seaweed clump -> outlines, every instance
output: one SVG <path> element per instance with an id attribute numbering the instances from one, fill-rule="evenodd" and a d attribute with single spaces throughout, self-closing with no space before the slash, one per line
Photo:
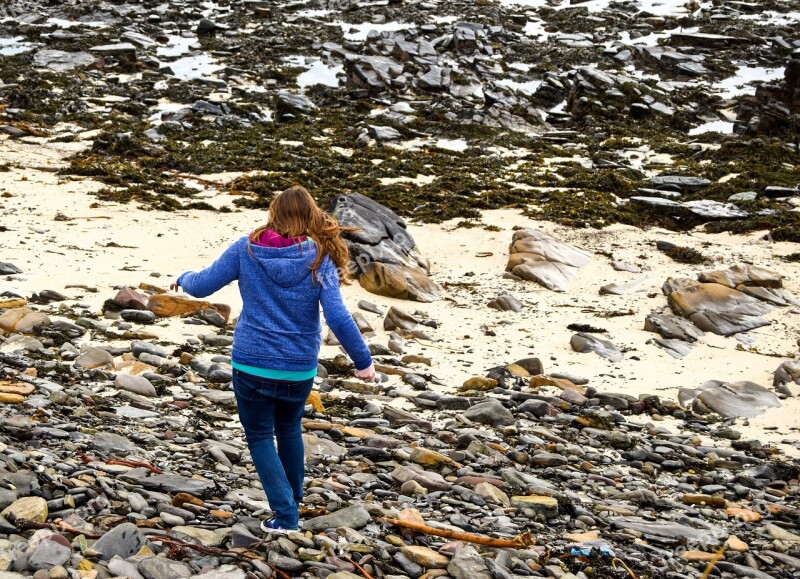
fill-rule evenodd
<path id="1" fill-rule="evenodd" d="M 673 260 L 679 263 L 690 264 L 700 264 L 705 263 L 710 260 L 696 249 L 681 246 L 677 246 L 665 250 L 664 253 Z"/>

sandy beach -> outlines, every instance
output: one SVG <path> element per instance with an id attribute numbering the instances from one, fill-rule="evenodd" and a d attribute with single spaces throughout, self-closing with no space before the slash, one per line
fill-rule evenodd
<path id="1" fill-rule="evenodd" d="M 600 230 L 567 228 L 526 218 L 517 210 L 484 211 L 478 228 L 456 228 L 455 221 L 434 225 L 409 223 L 409 230 L 431 265 L 431 277 L 446 288 L 446 296 L 428 305 L 371 295 L 356 283 L 343 289 L 348 306 L 355 312 L 358 300 L 369 300 L 385 311 L 392 305 L 436 321 L 439 327 L 429 332 L 434 342 L 408 341 L 407 353 L 431 356 L 435 363 L 429 371 L 446 385 L 433 387 L 451 393 L 470 377 L 484 375 L 487 369 L 533 355 L 542 359 L 546 373 L 560 372 L 582 377 L 601 390 L 633 395 L 652 394 L 674 401 L 681 387 L 695 387 L 708 380 L 751 381 L 769 387 L 778 364 L 798 354 L 798 309 L 779 308 L 768 316 L 773 324 L 746 333 L 752 344 L 707 333 L 685 359 L 676 360 L 651 341 L 655 334 L 643 331 L 645 314 L 667 305 L 660 286 L 670 277 L 695 277 L 697 273 L 748 262 L 783 274 L 787 291 L 800 296 L 800 265 L 780 258 L 796 250 L 795 244 L 770 242 L 762 231 L 747 235 L 683 233 L 616 225 Z M 98 200 L 92 194 L 103 186 L 90 179 L 63 178 L 57 172 L 80 146 L 33 139 L 0 141 L 0 155 L 15 168 L 0 174 L 4 223 L 8 230 L 1 233 L 4 260 L 18 265 L 25 273 L 7 277 L 6 288 L 24 295 L 47 289 L 57 290 L 94 312 L 121 287 L 149 283 L 166 288 L 179 273 L 207 266 L 234 240 L 259 225 L 265 216 L 263 209 L 211 214 L 198 210 L 163 213 Z M 593 253 L 592 263 L 579 271 L 566 293 L 551 292 L 537 285 L 503 278 L 512 231 L 527 227 L 539 229 Z M 800 456 L 796 443 L 800 420 L 800 399 L 795 397 L 755 418 L 733 421 L 745 436 L 773 444 L 793 456 Z M 626 353 L 623 362 L 613 363 L 591 353 L 582 355 L 571 350 L 569 323 L 606 328 L 606 337 Z M 678 264 L 654 248 L 659 239 L 698 249 L 713 259 L 713 267 Z M 149 328 L 161 338 L 177 344 L 205 329 L 170 318 Z M 487 302 L 501 293 L 510 293 L 526 305 L 520 313 L 489 310 Z M 602 284 L 642 280 L 636 292 L 626 296 L 598 295 Z M 235 283 L 209 299 L 231 305 L 235 316 L 242 307 Z M 231 195 L 210 188 L 200 196 L 216 206 L 230 204 Z M 641 274 L 614 271 L 609 256 L 642 267 Z M 373 341 L 387 343 L 380 316 L 365 313 L 377 331 Z M 235 176 L 202 175 L 204 180 L 217 181 Z M 322 356 L 336 355 L 336 347 L 324 346 Z M 612 312 L 630 312 L 616 317 L 606 317 Z"/>

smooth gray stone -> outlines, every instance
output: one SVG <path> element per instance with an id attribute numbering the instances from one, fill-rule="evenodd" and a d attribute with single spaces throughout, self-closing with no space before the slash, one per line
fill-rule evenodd
<path id="1" fill-rule="evenodd" d="M 138 565 L 138 572 L 146 579 L 187 579 L 193 575 L 188 566 L 183 563 L 171 560 L 161 557 L 149 557 L 140 561 Z"/>
<path id="2" fill-rule="evenodd" d="M 125 559 L 134 555 L 146 544 L 146 540 L 142 532 L 132 523 L 124 523 L 115 527 L 111 530 L 107 532 L 93 545 L 93 549 L 101 553 L 104 559 L 109 560 L 116 556 Z"/>
<path id="3" fill-rule="evenodd" d="M 514 420 L 513 413 L 502 405 L 499 400 L 493 399 L 491 400 L 477 404 L 467 409 L 464 413 L 464 417 L 474 421 L 495 425 L 506 424 L 511 424 Z"/>
<path id="4" fill-rule="evenodd" d="M 571 339 L 570 343 L 573 350 L 580 353 L 584 353 L 593 352 L 602 357 L 608 359 L 613 362 L 619 362 L 624 358 L 623 354 L 613 343 L 588 333 L 581 332 L 574 335 Z"/>
<path id="5" fill-rule="evenodd" d="M 455 579 L 493 579 L 491 574 L 487 568 L 484 560 L 472 546 L 467 546 L 456 550 L 447 567 L 448 574 Z"/>
<path id="6" fill-rule="evenodd" d="M 155 397 L 157 393 L 154 386 L 145 378 L 138 375 L 118 374 L 115 379 L 115 385 L 117 388 L 143 396 L 148 397 Z"/>
<path id="7" fill-rule="evenodd" d="M 354 505 L 329 514 L 317 517 L 303 521 L 302 526 L 304 530 L 315 532 L 331 528 L 348 527 L 355 529 L 359 529 L 365 526 L 372 521 L 372 517 L 362 505 Z"/>
<path id="8" fill-rule="evenodd" d="M 623 517 L 613 517 L 609 520 L 616 529 L 629 529 L 639 532 L 660 542 L 674 543 L 686 540 L 691 541 L 702 541 L 707 544 L 714 545 L 718 544 L 720 540 L 727 537 L 725 530 L 710 524 L 691 526 L 668 520 L 657 520 L 653 521 L 635 516 L 627 516 Z"/>
<path id="9" fill-rule="evenodd" d="M 56 566 L 62 565 L 68 561 L 72 553 L 72 550 L 59 542 L 49 539 L 45 539 L 38 544 L 33 552 L 28 555 L 28 565 L 32 570 L 50 569 Z"/>
<path id="10" fill-rule="evenodd" d="M 132 452 L 138 449 L 138 446 L 124 436 L 109 432 L 101 432 L 93 436 L 92 443 L 95 448 L 105 451 Z"/>

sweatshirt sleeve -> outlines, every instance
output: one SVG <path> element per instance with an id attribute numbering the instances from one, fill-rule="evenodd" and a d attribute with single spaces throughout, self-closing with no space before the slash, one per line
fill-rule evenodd
<path id="1" fill-rule="evenodd" d="M 211 266 L 197 272 L 186 272 L 180 275 L 177 281 L 178 285 L 187 293 L 193 297 L 204 298 L 214 293 L 238 278 L 239 274 L 239 252 L 244 238 L 231 245 Z"/>
<path id="2" fill-rule="evenodd" d="M 327 257 L 320 268 L 320 281 L 322 285 L 320 300 L 325 318 L 327 323 L 355 365 L 356 369 L 361 370 L 365 369 L 372 364 L 372 358 L 368 348 L 356 324 L 344 303 L 339 286 L 337 273 L 331 260 Z"/>

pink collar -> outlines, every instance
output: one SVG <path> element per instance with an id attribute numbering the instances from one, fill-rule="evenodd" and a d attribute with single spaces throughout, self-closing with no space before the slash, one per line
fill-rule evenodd
<path id="1" fill-rule="evenodd" d="M 275 230 L 267 229 L 261 234 L 259 238 L 253 242 L 257 245 L 267 247 L 282 248 L 291 246 L 302 242 L 306 240 L 306 236 L 301 236 L 292 238 L 280 236 Z"/>

